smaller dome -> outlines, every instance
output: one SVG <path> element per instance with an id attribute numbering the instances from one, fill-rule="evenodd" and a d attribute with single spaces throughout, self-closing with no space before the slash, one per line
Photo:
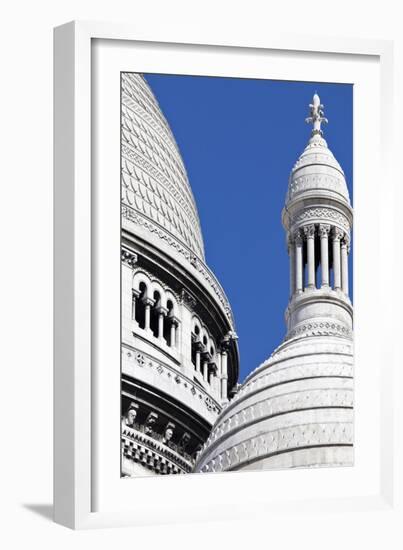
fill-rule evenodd
<path id="1" fill-rule="evenodd" d="M 329 191 L 334 193 L 336 198 L 349 203 L 349 194 L 344 173 L 340 165 L 329 148 L 326 141 L 321 134 L 317 133 L 310 138 L 308 144 L 291 171 L 286 199 L 286 204 L 306 194 L 313 195 L 325 193 L 328 198 Z"/>
<path id="2" fill-rule="evenodd" d="M 220 414 L 206 443 L 197 459 L 196 472 L 216 472 L 234 470 L 259 470 L 295 467 L 310 467 L 351 465 L 353 461 L 353 370 L 352 339 L 329 336 L 296 338 L 281 345 L 269 359 L 248 376 L 231 402 Z"/>

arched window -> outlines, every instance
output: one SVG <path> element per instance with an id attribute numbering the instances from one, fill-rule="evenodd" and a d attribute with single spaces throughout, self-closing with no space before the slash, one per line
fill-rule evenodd
<path id="1" fill-rule="evenodd" d="M 147 288 L 145 282 L 140 282 L 139 287 L 140 294 L 137 300 L 135 312 L 135 319 L 141 329 L 145 329 L 145 308 L 144 299 L 147 292 Z"/>
<path id="2" fill-rule="evenodd" d="M 150 321 L 150 328 L 155 338 L 159 336 L 159 309 L 161 305 L 161 296 L 159 292 L 158 291 L 154 291 L 153 297 L 154 301 L 154 304 L 151 310 Z"/>
<path id="3" fill-rule="evenodd" d="M 175 347 L 175 331 L 172 327 L 173 308 L 174 308 L 172 300 L 167 300 L 167 316 L 166 321 L 164 324 L 163 336 L 168 346 Z"/>

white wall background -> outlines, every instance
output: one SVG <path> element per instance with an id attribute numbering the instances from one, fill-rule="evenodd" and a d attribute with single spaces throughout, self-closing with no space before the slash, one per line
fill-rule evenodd
<path id="1" fill-rule="evenodd" d="M 401 91 L 403 51 L 402 18 L 398 13 L 399 1 L 385 0 L 376 4 L 365 1 L 344 0 L 315 2 L 284 1 L 154 0 L 81 0 L 37 1 L 15 0 L 3 5 L 1 30 L 0 139 L 0 251 L 1 371 L 0 396 L 1 414 L 0 493 L 2 527 L 0 537 L 4 548 L 38 547 L 59 549 L 93 547 L 99 549 L 121 546 L 157 548 L 219 548 L 267 547 L 288 543 L 299 548 L 356 548 L 398 547 L 397 537 L 402 538 L 391 514 L 324 515 L 319 521 L 309 517 L 293 518 L 292 526 L 286 516 L 268 517 L 266 525 L 236 524 L 105 530 L 101 532 L 71 532 L 50 522 L 52 490 L 52 114 L 52 27 L 73 19 L 89 19 L 132 22 L 139 25 L 144 21 L 157 33 L 169 26 L 183 25 L 200 37 L 204 28 L 213 29 L 219 38 L 222 27 L 230 26 L 242 33 L 245 28 L 255 27 L 259 33 L 278 31 L 396 39 L 398 47 L 396 65 L 400 70 L 398 85 Z M 399 127 L 402 112 L 399 105 Z"/>

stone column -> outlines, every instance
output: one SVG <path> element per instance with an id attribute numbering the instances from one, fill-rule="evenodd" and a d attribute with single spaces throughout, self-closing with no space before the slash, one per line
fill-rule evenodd
<path id="1" fill-rule="evenodd" d="M 217 365 L 217 372 L 216 370 L 217 379 L 216 396 L 219 401 L 221 398 L 221 379 L 222 375 L 221 362 L 222 357 L 220 352 L 218 350 L 216 355 Z"/>
<path id="2" fill-rule="evenodd" d="M 341 290 L 341 280 L 340 257 L 340 241 L 343 235 L 342 230 L 336 227 L 333 230 L 333 259 L 334 281 L 334 290 Z"/>
<path id="3" fill-rule="evenodd" d="M 200 357 L 201 353 L 200 350 L 197 350 L 196 353 L 196 363 L 195 368 L 196 366 L 196 372 L 200 372 Z"/>
<path id="4" fill-rule="evenodd" d="M 208 362 L 209 361 L 205 360 L 203 362 L 203 380 L 208 383 Z"/>
<path id="5" fill-rule="evenodd" d="M 315 234 L 315 224 L 304 226 L 304 231 L 307 241 L 307 259 L 308 279 L 307 288 L 311 289 L 315 288 L 315 244 L 314 240 Z"/>
<path id="6" fill-rule="evenodd" d="M 295 285 L 297 293 L 301 293 L 303 289 L 303 250 L 302 248 L 303 244 L 303 240 L 301 235 L 298 230 L 295 236 Z"/>
<path id="7" fill-rule="evenodd" d="M 158 336 L 159 340 L 163 340 L 164 332 L 164 317 L 165 319 L 168 312 L 168 309 L 162 306 L 157 307 L 158 319 Z"/>
<path id="8" fill-rule="evenodd" d="M 295 292 L 295 281 L 296 283 L 295 276 L 295 245 L 293 240 L 292 239 L 290 234 L 289 233 L 288 240 L 288 250 L 290 261 L 290 297 L 291 299 Z"/>
<path id="9" fill-rule="evenodd" d="M 329 265 L 328 242 L 328 237 L 330 230 L 330 225 L 324 224 L 319 225 L 319 231 L 321 243 L 321 276 L 322 278 L 321 283 L 321 287 L 329 287 Z"/>
<path id="10" fill-rule="evenodd" d="M 228 384 L 227 361 L 227 352 L 228 351 L 224 350 L 221 353 L 221 399 L 223 403 L 227 403 L 228 401 Z"/>
<path id="11" fill-rule="evenodd" d="M 154 300 L 146 297 L 142 299 L 145 306 L 145 330 L 149 331 L 150 329 L 150 318 L 151 306 L 154 305 Z"/>
<path id="12" fill-rule="evenodd" d="M 348 263 L 349 241 L 349 236 L 346 234 L 341 242 L 341 282 L 342 290 L 348 297 L 349 291 L 349 282 Z"/>
<path id="13" fill-rule="evenodd" d="M 171 348 L 176 347 L 176 324 L 174 320 L 171 320 L 170 333 L 170 346 L 173 347 Z"/>

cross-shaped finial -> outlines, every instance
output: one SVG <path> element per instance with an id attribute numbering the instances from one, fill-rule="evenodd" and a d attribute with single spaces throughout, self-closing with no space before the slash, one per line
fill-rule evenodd
<path id="1" fill-rule="evenodd" d="M 309 105 L 310 109 L 310 116 L 304 121 L 313 125 L 312 136 L 317 135 L 323 135 L 323 132 L 321 128 L 321 124 L 328 123 L 328 119 L 324 116 L 324 106 L 320 102 L 320 98 L 316 92 L 313 97 L 313 103 Z"/>

